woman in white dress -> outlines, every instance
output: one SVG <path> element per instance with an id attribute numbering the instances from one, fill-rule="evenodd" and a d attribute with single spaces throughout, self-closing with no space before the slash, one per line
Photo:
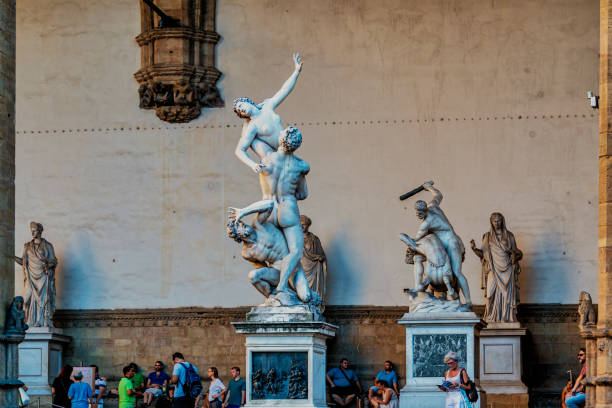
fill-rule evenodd
<path id="1" fill-rule="evenodd" d="M 456 353 L 451 351 L 446 354 L 444 360 L 445 364 L 447 364 L 449 368 L 444 375 L 444 384 L 438 386 L 439 389 L 447 393 L 446 398 L 445 408 L 471 408 L 471 404 L 466 395 L 465 390 L 469 388 L 468 384 L 469 378 L 466 371 L 458 366 L 458 357 Z"/>
<path id="2" fill-rule="evenodd" d="M 399 401 L 397 395 L 393 389 L 389 387 L 389 384 L 384 380 L 379 379 L 375 381 L 375 384 L 378 389 L 381 395 L 373 397 L 371 401 L 374 408 L 399 408 Z"/>

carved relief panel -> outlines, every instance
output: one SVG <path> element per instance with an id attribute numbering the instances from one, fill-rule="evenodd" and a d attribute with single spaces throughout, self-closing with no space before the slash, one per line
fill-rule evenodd
<path id="1" fill-rule="evenodd" d="M 134 75 L 140 86 L 138 90 L 141 109 L 154 109 L 160 119 L 173 123 L 188 122 L 198 117 L 202 108 L 223 107 L 224 103 L 216 84 L 221 75 L 215 66 L 215 47 L 220 37 L 215 31 L 215 12 L 216 0 L 140 0 L 142 33 L 135 38 L 141 49 L 141 69 Z"/>

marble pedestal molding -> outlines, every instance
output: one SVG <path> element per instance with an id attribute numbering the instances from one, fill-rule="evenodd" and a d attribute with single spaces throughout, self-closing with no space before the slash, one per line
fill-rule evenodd
<path id="1" fill-rule="evenodd" d="M 522 373 L 521 352 L 521 337 L 526 334 L 526 329 L 520 327 L 520 323 L 489 322 L 486 327 L 480 331 L 480 384 L 488 395 L 503 394 L 524 394 L 526 408 L 528 400 L 528 390 L 521 380 Z"/>
<path id="2" fill-rule="evenodd" d="M 71 337 L 64 335 L 62 329 L 46 327 L 32 327 L 26 331 L 25 338 L 19 345 L 18 351 L 20 364 L 19 367 L 19 379 L 25 383 L 28 387 L 28 394 L 31 396 L 40 396 L 51 395 L 51 389 L 50 385 L 59 372 L 62 367 L 62 355 L 64 346 L 71 342 Z"/>
<path id="3" fill-rule="evenodd" d="M 247 314 L 247 322 L 232 322 L 237 332 L 246 335 L 246 408 L 274 407 L 279 408 L 326 408 L 325 376 L 326 370 L 326 340 L 334 336 L 338 327 L 323 321 L 315 321 L 312 313 L 304 306 L 280 307 L 261 307 L 255 307 Z M 280 377 L 289 371 L 286 361 L 288 356 L 298 356 L 303 359 L 303 363 L 306 376 L 307 391 L 302 398 L 294 399 L 280 399 L 258 396 L 253 384 L 254 366 L 255 361 L 261 361 L 264 356 L 272 363 Z"/>
<path id="4" fill-rule="evenodd" d="M 407 313 L 397 322 L 406 328 L 406 384 L 402 389 L 400 395 L 400 408 L 437 408 L 445 406 L 446 394 L 438 389 L 437 385 L 441 384 L 446 366 L 444 362 L 444 355 L 451 350 L 459 355 L 459 365 L 467 370 L 469 377 L 478 385 L 478 336 L 480 329 L 486 325 L 474 312 L 443 312 L 441 313 Z M 473 404 L 474 408 L 486 407 L 486 393 L 479 388 L 479 401 Z"/>

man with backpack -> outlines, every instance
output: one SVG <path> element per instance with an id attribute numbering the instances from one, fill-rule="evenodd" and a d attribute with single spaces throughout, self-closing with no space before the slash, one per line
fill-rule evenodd
<path id="1" fill-rule="evenodd" d="M 193 408 L 195 397 L 199 395 L 202 390 L 201 380 L 195 366 L 185 361 L 184 356 L 179 352 L 175 352 L 172 356 L 174 366 L 170 383 L 176 385 L 174 393 L 173 408 Z"/>

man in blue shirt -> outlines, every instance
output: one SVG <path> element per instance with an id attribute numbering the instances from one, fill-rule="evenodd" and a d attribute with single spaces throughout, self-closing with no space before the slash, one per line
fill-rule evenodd
<path id="1" fill-rule="evenodd" d="M 78 371 L 74 376 L 74 383 L 70 385 L 68 392 L 68 397 L 71 401 L 71 406 L 74 408 L 88 408 L 90 403 L 92 402 L 93 392 L 89 384 L 81 382 L 83 376 L 82 372 Z"/>
<path id="2" fill-rule="evenodd" d="M 393 365 L 391 361 L 387 360 L 384 364 L 384 370 L 382 370 L 377 374 L 376 379 L 383 380 L 387 382 L 394 390 L 399 397 L 398 377 L 393 369 Z"/>
<path id="3" fill-rule="evenodd" d="M 174 366 L 170 383 L 176 384 L 172 408 L 194 408 L 194 399 L 184 390 L 184 386 L 187 381 L 187 369 L 191 364 L 185 361 L 182 353 L 177 352 L 172 355 Z M 192 366 L 197 374 L 198 373 L 196 367 Z"/>
<path id="4" fill-rule="evenodd" d="M 326 378 L 331 388 L 330 392 L 332 399 L 342 407 L 345 407 L 351 404 L 358 394 L 362 392 L 362 388 L 358 378 L 354 372 L 348 369 L 349 363 L 348 359 L 344 358 L 340 362 L 340 366 L 333 368 L 326 373 Z"/>

